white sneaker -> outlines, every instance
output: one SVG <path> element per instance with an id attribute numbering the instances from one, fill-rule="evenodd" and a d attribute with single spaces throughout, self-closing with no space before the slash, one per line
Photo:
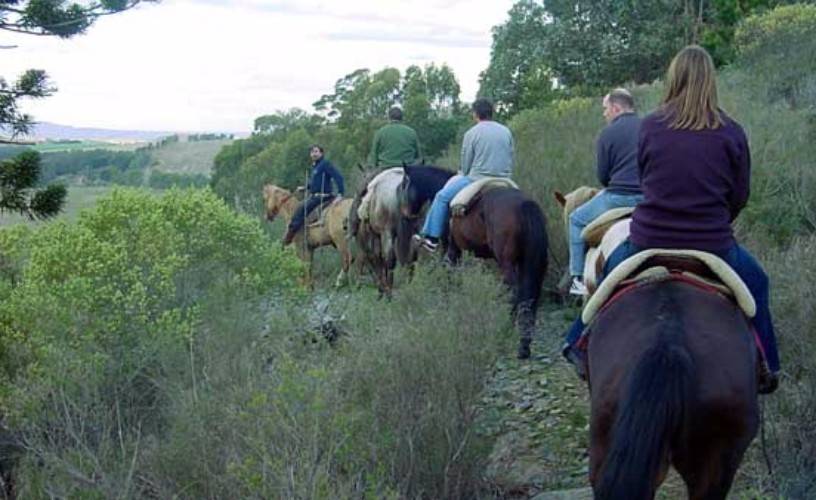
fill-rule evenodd
<path id="1" fill-rule="evenodd" d="M 588 291 L 586 287 L 583 283 L 581 278 L 576 276 L 577 277 L 573 277 L 570 287 L 569 292 L 570 295 L 584 296 L 588 295 Z"/>
<path id="2" fill-rule="evenodd" d="M 427 237 L 423 236 L 419 234 L 414 234 L 413 239 L 420 247 L 432 253 L 436 252 L 439 245 L 438 243 L 433 241 Z"/>

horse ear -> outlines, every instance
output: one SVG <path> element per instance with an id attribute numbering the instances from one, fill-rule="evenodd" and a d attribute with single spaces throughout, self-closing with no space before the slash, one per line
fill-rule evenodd
<path id="1" fill-rule="evenodd" d="M 566 200 L 565 196 L 559 191 L 555 190 L 557 191 L 554 191 L 554 196 L 557 202 L 563 207 L 565 206 Z"/>

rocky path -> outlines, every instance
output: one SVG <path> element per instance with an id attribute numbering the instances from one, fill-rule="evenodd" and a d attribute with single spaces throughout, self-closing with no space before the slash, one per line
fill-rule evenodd
<path id="1" fill-rule="evenodd" d="M 532 360 L 522 361 L 511 358 L 503 358 L 495 365 L 491 380 L 482 399 L 482 428 L 484 433 L 497 439 L 485 474 L 497 491 L 511 498 L 535 498 L 539 500 L 562 498 L 588 498 L 585 488 L 587 469 L 588 405 L 587 390 L 568 364 L 558 354 L 563 332 L 577 313 L 577 309 L 545 306 L 539 314 L 539 334 L 533 344 L 534 354 Z"/>

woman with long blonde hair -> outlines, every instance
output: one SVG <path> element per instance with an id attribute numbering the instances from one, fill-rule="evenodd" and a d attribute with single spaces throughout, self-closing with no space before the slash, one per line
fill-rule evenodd
<path id="1" fill-rule="evenodd" d="M 761 266 L 748 251 L 735 241 L 731 224 L 746 204 L 749 196 L 751 159 L 747 138 L 741 126 L 719 107 L 716 82 L 716 71 L 711 57 L 704 48 L 692 45 L 681 50 L 672 61 L 667 73 L 665 95 L 658 109 L 642 120 L 638 148 L 638 162 L 644 199 L 635 209 L 630 226 L 630 239 L 611 255 L 605 269 L 607 273 L 622 261 L 640 251 L 651 248 L 691 249 L 709 252 L 719 256 L 737 272 L 754 296 L 757 308 L 753 322 L 765 357 L 760 374 L 759 391 L 766 394 L 775 390 L 778 384 L 779 362 L 773 325 L 769 307 L 769 280 Z M 575 324 L 569 340 L 577 340 L 575 333 L 583 329 L 583 324 Z M 564 354 L 573 361 L 576 354 L 570 347 Z"/>

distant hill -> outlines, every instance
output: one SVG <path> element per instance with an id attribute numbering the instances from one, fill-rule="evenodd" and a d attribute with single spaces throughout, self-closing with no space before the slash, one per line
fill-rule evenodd
<path id="1" fill-rule="evenodd" d="M 29 138 L 35 140 L 73 140 L 96 141 L 125 142 L 148 142 L 172 135 L 179 135 L 186 136 L 187 132 L 128 130 L 122 130 L 69 126 L 46 122 L 39 122 L 33 128 Z M 236 137 L 245 137 L 248 133 L 232 133 Z"/>
<path id="2" fill-rule="evenodd" d="M 175 132 L 162 131 L 119 130 L 79 127 L 62 125 L 46 122 L 39 122 L 32 129 L 31 137 L 36 140 L 40 139 L 65 140 L 85 140 L 120 141 L 149 142 L 166 136 L 173 135 Z"/>

